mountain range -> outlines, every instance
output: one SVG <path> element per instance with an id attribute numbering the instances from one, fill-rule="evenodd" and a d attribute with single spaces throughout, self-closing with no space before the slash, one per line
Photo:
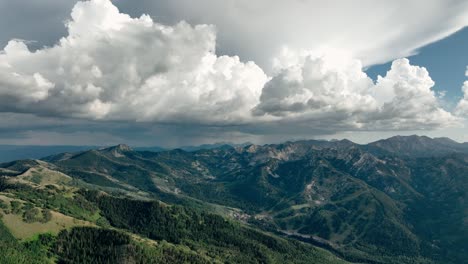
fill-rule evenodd
<path id="1" fill-rule="evenodd" d="M 43 157 L 68 152 L 78 152 L 86 150 L 105 148 L 101 146 L 73 146 L 61 145 L 53 146 L 43 145 L 45 146 L 37 145 L 0 145 L 0 162 L 7 162 L 24 159 L 39 159 Z M 190 152 L 205 149 L 224 148 L 222 147 L 243 146 L 251 144 L 249 143 L 237 144 L 224 142 L 209 144 L 205 144 L 194 146 L 183 146 L 176 148 Z M 132 148 L 137 151 L 145 151 L 158 152 L 172 150 L 169 148 L 165 148 L 156 146 L 146 147 L 140 147 Z"/>
<path id="2" fill-rule="evenodd" d="M 135 150 L 126 145 L 66 152 L 34 160 L 20 160 L 1 164 L 0 198 L 3 202 L 3 220 L 6 232 L 21 240 L 18 245 L 25 252 L 31 252 L 31 248 L 44 252 L 44 258 L 52 261 L 57 259 L 65 263 L 79 263 L 80 256 L 94 258 L 87 253 L 73 251 L 74 245 L 70 241 L 93 240 L 100 241 L 106 236 L 117 237 L 132 248 L 130 253 L 112 245 L 105 246 L 116 256 L 116 262 L 137 261 L 152 256 L 158 258 L 183 256 L 192 262 L 273 263 L 466 263 L 468 238 L 468 143 L 458 143 L 447 138 L 432 138 L 421 136 L 399 136 L 363 145 L 346 140 L 326 141 L 310 140 L 264 145 L 247 144 L 234 146 L 224 145 L 187 150 L 183 149 L 150 151 L 143 149 Z M 23 244 L 36 234 L 52 232 L 39 224 L 45 217 L 45 210 L 49 210 L 57 223 L 58 216 L 69 217 L 74 224 L 62 224 L 63 228 L 53 229 L 49 244 L 43 242 L 44 238 Z M 13 220 L 25 222 L 34 218 L 39 229 L 22 236 Z M 102 238 L 82 226 L 93 226 L 102 232 Z M 246 241 L 251 251 L 243 255 L 245 249 L 240 241 Z M 65 259 L 66 254 L 76 256 L 76 259 Z"/>

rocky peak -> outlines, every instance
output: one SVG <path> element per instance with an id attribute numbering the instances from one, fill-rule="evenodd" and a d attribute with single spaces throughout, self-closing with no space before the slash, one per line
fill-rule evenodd
<path id="1" fill-rule="evenodd" d="M 115 146 L 103 149 L 102 151 L 105 153 L 109 153 L 116 157 L 124 157 L 126 152 L 129 152 L 133 150 L 127 145 L 123 144 L 120 144 Z"/>
<path id="2" fill-rule="evenodd" d="M 128 145 L 122 144 L 120 144 L 114 147 L 115 150 L 124 151 L 132 151 L 132 150 Z"/>

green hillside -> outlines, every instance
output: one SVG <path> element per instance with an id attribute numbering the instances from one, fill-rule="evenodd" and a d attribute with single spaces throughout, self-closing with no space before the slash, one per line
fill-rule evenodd
<path id="1" fill-rule="evenodd" d="M 117 229 L 153 241 L 164 241 L 178 250 L 185 250 L 210 261 L 246 263 L 251 259 L 260 263 L 308 263 L 323 259 L 338 261 L 335 256 L 352 262 L 375 263 L 463 263 L 467 258 L 468 227 L 467 223 L 468 157 L 466 145 L 443 139 L 434 139 L 413 136 L 393 138 L 362 146 L 348 141 L 299 141 L 275 145 L 224 147 L 189 152 L 177 150 L 159 152 L 135 151 L 124 145 L 103 149 L 57 155 L 45 158 L 41 161 L 18 161 L 1 165 L 0 171 L 14 188 L 7 188 L 4 195 L 21 199 L 22 209 L 16 209 L 17 214 L 28 215 L 32 219 L 41 219 L 42 208 L 52 211 L 55 226 L 62 225 L 66 229 L 84 225 Z M 72 224 L 60 214 L 77 220 Z M 38 216 L 25 212 L 33 210 Z M 327 250 L 317 250 L 316 245 Z"/>
<path id="2" fill-rule="evenodd" d="M 164 204 L 155 200 L 139 200 L 115 197 L 102 191 L 82 189 L 73 184 L 60 186 L 19 183 L 13 178 L 1 178 L 0 199 L 2 218 L 0 226 L 0 247 L 4 253 L 0 258 L 0 263 L 45 263 L 49 262 L 68 263 L 282 263 L 286 262 L 297 263 L 347 263 L 327 251 L 302 243 L 250 228 L 244 224 L 202 210 Z M 73 218 L 71 222 L 61 221 L 59 226 L 50 224 L 64 218 Z M 24 235 L 24 227 L 29 232 Z"/>

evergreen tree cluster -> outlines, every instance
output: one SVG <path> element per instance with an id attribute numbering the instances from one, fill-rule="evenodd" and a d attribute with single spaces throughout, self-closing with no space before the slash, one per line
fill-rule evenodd
<path id="1" fill-rule="evenodd" d="M 195 251 L 204 251 L 208 257 L 224 262 L 241 263 L 280 263 L 284 261 L 298 263 L 310 263 L 320 257 L 321 253 L 312 247 L 293 240 L 281 239 L 226 219 L 221 216 L 194 209 L 177 206 L 169 206 L 156 201 L 146 201 L 116 198 L 108 195 L 101 195 L 92 191 L 84 193 L 88 200 L 95 202 L 99 207 L 102 214 L 106 217 L 112 226 L 130 231 L 155 240 L 161 240 L 180 245 L 186 246 Z M 326 263 L 336 263 L 335 260 L 329 262 L 322 260 Z"/>

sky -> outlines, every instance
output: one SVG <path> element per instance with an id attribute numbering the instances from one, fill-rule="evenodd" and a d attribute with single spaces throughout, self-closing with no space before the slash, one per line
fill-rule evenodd
<path id="1" fill-rule="evenodd" d="M 284 0 L 197 0 L 98 0 L 82 1 L 70 0 L 14 1 L 0 0 L 0 135 L 0 144 L 39 145 L 110 145 L 125 143 L 135 146 L 153 146 L 172 147 L 220 142 L 251 142 L 259 144 L 299 139 L 348 139 L 361 143 L 397 135 L 415 134 L 450 138 L 462 142 L 468 141 L 467 125 L 468 113 L 468 51 L 468 2 L 461 0 L 362 0 L 359 6 L 348 1 Z"/>

